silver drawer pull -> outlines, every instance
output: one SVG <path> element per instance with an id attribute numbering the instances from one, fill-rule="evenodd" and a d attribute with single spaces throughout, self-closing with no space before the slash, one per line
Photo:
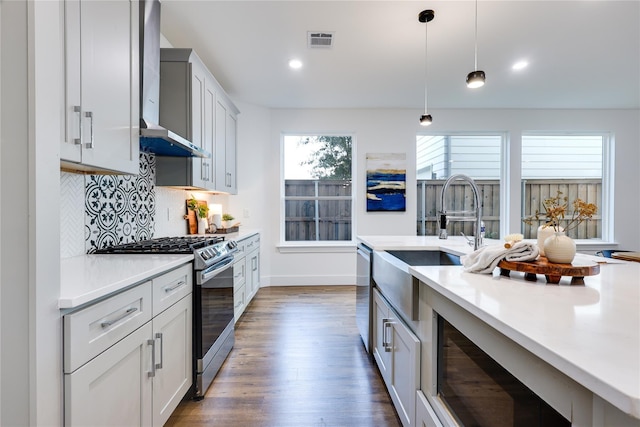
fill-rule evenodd
<path id="1" fill-rule="evenodd" d="M 126 311 L 116 318 L 111 320 L 106 321 L 101 323 L 101 328 L 105 328 L 109 327 L 130 315 L 138 310 L 138 308 L 134 307 L 127 309 Z"/>
<path id="2" fill-rule="evenodd" d="M 173 286 L 164 288 L 165 292 L 170 292 L 186 284 L 187 283 L 183 280 L 181 281 L 180 281 Z"/>
<path id="3" fill-rule="evenodd" d="M 161 333 L 155 333 L 155 338 L 160 340 L 160 362 L 155 364 L 155 368 L 158 369 L 162 369 L 163 367 L 163 334 Z"/>
<path id="4" fill-rule="evenodd" d="M 146 344 L 151 346 L 151 353 L 152 357 L 151 364 L 151 370 L 152 371 L 148 372 L 148 377 L 155 377 L 156 373 L 156 369 L 155 354 L 156 350 L 155 345 L 155 339 L 148 339 Z"/>

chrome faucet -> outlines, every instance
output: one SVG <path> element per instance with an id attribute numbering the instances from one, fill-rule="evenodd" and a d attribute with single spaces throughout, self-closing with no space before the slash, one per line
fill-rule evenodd
<path id="1" fill-rule="evenodd" d="M 473 179 L 466 175 L 462 174 L 456 174 L 449 177 L 444 183 L 441 194 L 440 228 L 439 239 L 447 239 L 448 235 L 446 227 L 449 220 L 462 221 L 475 221 L 474 246 L 474 251 L 483 245 L 481 232 L 482 222 L 482 209 L 480 201 L 480 193 L 478 188 Z M 461 180 L 466 182 L 472 187 L 475 211 L 451 211 L 450 214 L 455 214 L 452 216 L 447 216 L 446 205 L 446 195 L 448 188 L 452 182 L 457 180 Z"/>

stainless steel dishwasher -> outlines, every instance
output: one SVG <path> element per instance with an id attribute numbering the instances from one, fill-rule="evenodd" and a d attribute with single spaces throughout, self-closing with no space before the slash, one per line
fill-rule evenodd
<path id="1" fill-rule="evenodd" d="M 372 317 L 372 286 L 373 288 L 371 263 L 373 250 L 360 242 L 357 252 L 356 304 L 356 322 L 366 350 L 370 355 L 372 351 L 371 345 L 372 341 L 371 321 Z"/>

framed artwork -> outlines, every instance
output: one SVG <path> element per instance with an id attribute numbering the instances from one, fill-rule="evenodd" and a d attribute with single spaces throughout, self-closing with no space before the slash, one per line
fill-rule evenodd
<path id="1" fill-rule="evenodd" d="M 380 211 L 406 211 L 406 153 L 366 153 L 366 190 L 367 212 Z"/>

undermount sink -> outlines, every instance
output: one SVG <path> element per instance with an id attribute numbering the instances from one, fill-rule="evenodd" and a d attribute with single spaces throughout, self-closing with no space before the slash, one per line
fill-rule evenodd
<path id="1" fill-rule="evenodd" d="M 447 265 L 461 265 L 460 257 L 446 252 L 440 251 L 419 250 L 415 251 L 411 250 L 390 250 L 385 251 L 410 266 Z"/>

